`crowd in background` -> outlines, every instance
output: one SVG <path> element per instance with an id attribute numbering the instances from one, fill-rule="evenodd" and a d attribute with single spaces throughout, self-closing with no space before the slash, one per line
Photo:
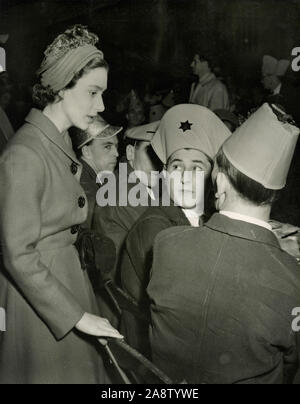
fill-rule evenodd
<path id="1" fill-rule="evenodd" d="M 38 73 L 38 80 L 32 90 L 17 87 L 7 72 L 0 73 L 0 229 L 1 239 L 0 306 L 6 308 L 8 315 L 7 332 L 0 335 L 0 383 L 99 383 L 116 382 L 95 345 L 96 337 L 125 340 L 176 382 L 201 383 L 299 383 L 299 334 L 290 328 L 292 308 L 300 306 L 299 245 L 294 237 L 294 250 L 282 240 L 298 233 L 300 224 L 298 127 L 297 88 L 284 81 L 290 62 L 265 55 L 262 62 L 261 83 L 249 94 L 234 86 L 232 79 L 222 77 L 221 69 L 208 57 L 195 49 L 191 62 L 191 72 L 196 80 L 183 88 L 150 80 L 141 88 L 127 82 L 127 94 L 105 93 L 108 86 L 108 64 L 102 51 L 97 48 L 98 37 L 84 26 L 76 25 L 57 37 L 47 49 Z M 113 174 L 116 204 L 103 206 L 100 202 L 108 185 L 106 173 Z M 118 312 L 112 293 L 116 288 L 136 309 Z M 130 203 L 137 182 L 140 204 Z M 203 174 L 203 193 L 199 192 L 198 174 Z M 125 182 L 128 187 L 124 204 L 121 189 Z M 275 233 L 288 223 L 288 230 L 282 235 Z M 172 175 L 179 176 L 180 182 L 167 182 Z M 163 203 L 164 191 L 169 197 L 168 205 Z M 32 91 L 33 103 L 27 98 Z"/>

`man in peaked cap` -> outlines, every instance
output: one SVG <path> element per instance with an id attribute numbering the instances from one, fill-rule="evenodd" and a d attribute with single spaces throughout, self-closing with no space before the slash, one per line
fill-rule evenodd
<path id="1" fill-rule="evenodd" d="M 140 183 L 143 191 L 142 199 L 148 199 L 150 207 L 150 200 L 156 198 L 151 187 L 151 173 L 154 171 L 160 171 L 162 167 L 160 162 L 153 150 L 150 143 L 159 124 L 159 121 L 132 128 L 126 132 L 126 159 L 121 159 L 121 163 L 117 175 L 117 194 L 119 190 L 119 186 L 120 170 L 126 170 L 127 176 L 127 197 L 135 183 L 128 183 L 128 178 L 131 174 L 136 178 L 136 182 Z M 147 207 L 142 205 L 134 206 L 131 205 L 128 197 L 126 206 L 122 206 L 119 202 L 119 194 L 117 197 L 117 202 L 116 206 L 109 206 L 105 207 L 106 215 L 95 215 L 95 220 L 93 226 L 96 230 L 103 232 L 114 241 L 118 252 L 119 253 L 127 233 L 134 223 Z M 104 207 L 97 207 L 97 211 Z M 144 172 L 144 176 L 139 174 Z"/>
<path id="2" fill-rule="evenodd" d="M 119 263 L 122 253 L 125 239 L 128 232 L 141 215 L 151 204 L 151 200 L 158 198 L 158 192 L 153 192 L 151 185 L 151 171 L 159 172 L 162 168 L 161 163 L 155 154 L 150 143 L 159 124 L 159 121 L 148 124 L 139 126 L 132 128 L 126 132 L 126 158 L 121 159 L 116 175 L 116 206 L 96 206 L 92 229 L 109 237 L 115 244 L 117 256 L 116 264 L 110 275 L 115 282 L 119 284 Z M 145 204 L 131 205 L 129 196 L 133 187 L 139 184 L 141 200 Z M 117 317 L 113 315 L 108 307 L 105 317 L 109 319 L 117 327 Z M 120 184 L 122 188 L 126 184 L 126 203 L 121 203 L 122 196 L 120 190 Z M 129 182 L 129 177 L 135 180 L 135 182 Z M 144 173 L 144 175 L 139 174 Z"/>
<path id="3" fill-rule="evenodd" d="M 216 157 L 216 166 L 213 176 L 217 187 L 216 206 L 219 211 L 201 228 L 176 228 L 163 231 L 156 239 L 151 279 L 147 290 L 151 300 L 151 327 L 150 336 L 153 361 L 171 377 L 179 381 L 184 379 L 189 383 L 218 384 L 280 384 L 293 382 L 299 363 L 300 335 L 295 326 L 294 308 L 300 307 L 300 271 L 295 259 L 282 250 L 268 223 L 272 203 L 278 191 L 284 187 L 299 131 L 296 127 L 286 122 L 282 113 L 273 107 L 265 104 L 255 113 L 226 141 Z"/>
<path id="4" fill-rule="evenodd" d="M 83 167 L 80 182 L 87 196 L 89 205 L 86 226 L 90 229 L 96 204 L 96 195 L 100 185 L 101 185 L 97 179 L 97 175 L 104 171 L 114 172 L 117 163 L 118 155 L 118 141 L 117 134 L 121 132 L 122 128 L 110 125 L 101 117 L 97 116 L 86 131 L 83 131 L 77 128 L 73 140 L 74 145 L 80 155 L 80 160 Z M 76 170 L 75 165 L 72 169 Z"/>

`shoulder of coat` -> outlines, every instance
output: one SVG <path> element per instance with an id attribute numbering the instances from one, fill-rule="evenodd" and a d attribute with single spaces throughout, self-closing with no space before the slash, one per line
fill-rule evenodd
<path id="1" fill-rule="evenodd" d="M 195 240 L 196 235 L 203 229 L 199 228 L 195 228 L 190 226 L 177 226 L 175 227 L 171 227 L 165 230 L 161 231 L 158 235 L 155 240 L 155 246 L 160 246 L 170 244 L 175 248 L 179 245 L 179 246 L 186 241 Z"/>
<path id="2" fill-rule="evenodd" d="M 41 150 L 42 147 L 43 149 L 43 139 L 46 138 L 42 136 L 42 132 L 36 127 L 30 124 L 26 123 L 16 132 L 16 133 L 14 137 L 12 138 L 11 143 L 12 144 L 17 144 L 26 146 L 33 151 L 36 150 L 36 151 Z"/>

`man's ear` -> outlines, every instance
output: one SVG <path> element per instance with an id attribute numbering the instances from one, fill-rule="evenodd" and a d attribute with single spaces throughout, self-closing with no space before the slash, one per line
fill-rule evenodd
<path id="1" fill-rule="evenodd" d="M 126 150 L 126 157 L 129 162 L 133 163 L 135 156 L 135 147 L 132 145 L 127 145 Z"/>
<path id="2" fill-rule="evenodd" d="M 89 148 L 86 144 L 84 147 L 83 145 L 81 152 L 82 152 L 82 156 L 86 158 L 86 159 L 90 159 L 91 157 L 91 153 Z"/>
<path id="3" fill-rule="evenodd" d="M 226 194 L 226 193 L 228 190 L 228 184 L 229 186 L 228 180 L 226 176 L 223 172 L 218 171 L 216 176 L 216 180 L 217 192 L 219 195 Z"/>

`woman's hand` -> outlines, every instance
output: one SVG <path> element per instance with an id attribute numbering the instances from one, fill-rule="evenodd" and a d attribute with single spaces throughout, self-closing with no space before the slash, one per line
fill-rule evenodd
<path id="1" fill-rule="evenodd" d="M 121 339 L 124 338 L 116 329 L 112 327 L 108 320 L 89 313 L 85 313 L 81 319 L 76 325 L 76 329 L 86 334 L 92 335 L 98 337 L 108 337 Z"/>

